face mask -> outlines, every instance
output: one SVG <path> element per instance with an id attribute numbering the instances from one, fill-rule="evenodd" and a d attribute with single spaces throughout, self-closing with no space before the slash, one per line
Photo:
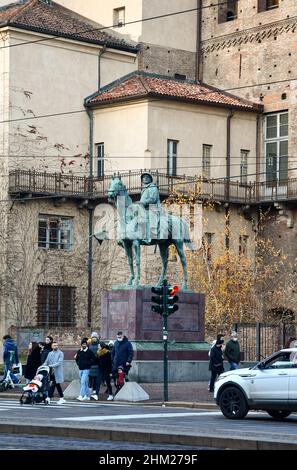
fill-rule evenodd
<path id="1" fill-rule="evenodd" d="M 123 339 L 124 338 L 117 338 L 117 340 L 121 342 Z"/>
<path id="2" fill-rule="evenodd" d="M 233 341 L 237 341 L 238 339 L 237 338 L 233 338 Z"/>

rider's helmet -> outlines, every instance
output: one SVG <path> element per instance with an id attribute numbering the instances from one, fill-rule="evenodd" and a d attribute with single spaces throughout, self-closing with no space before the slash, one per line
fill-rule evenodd
<path id="1" fill-rule="evenodd" d="M 153 182 L 153 177 L 151 173 L 147 171 L 146 171 L 142 173 L 141 176 L 141 181 L 142 181 L 144 176 L 149 176 L 151 180 L 150 182 Z"/>

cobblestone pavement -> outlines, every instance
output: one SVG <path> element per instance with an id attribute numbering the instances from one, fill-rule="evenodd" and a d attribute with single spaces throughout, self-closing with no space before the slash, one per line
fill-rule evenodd
<path id="1" fill-rule="evenodd" d="M 5 435 L 1 434 L 0 445 L 0 450 L 82 450 L 158 450 L 200 450 L 203 448 L 197 448 L 175 445 L 140 443 L 136 443 L 117 441 L 105 441 L 89 440 L 60 438 L 55 438 L 47 436 L 17 435 Z"/>

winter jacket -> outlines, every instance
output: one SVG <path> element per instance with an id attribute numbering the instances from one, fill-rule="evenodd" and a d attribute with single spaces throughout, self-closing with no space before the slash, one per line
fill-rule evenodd
<path id="1" fill-rule="evenodd" d="M 10 365 L 19 363 L 18 352 L 17 346 L 16 345 L 12 339 L 7 339 L 4 341 L 3 348 L 3 362 L 6 366 L 10 366 Z"/>
<path id="2" fill-rule="evenodd" d="M 240 361 L 240 346 L 238 342 L 239 341 L 235 341 L 232 339 L 230 339 L 227 343 L 225 350 L 225 355 L 228 361 L 230 362 L 234 362 L 238 364 Z"/>
<path id="3" fill-rule="evenodd" d="M 48 355 L 43 365 L 48 366 L 53 369 L 52 370 L 53 374 L 54 374 L 56 383 L 60 384 L 64 382 L 63 365 L 64 358 L 64 354 L 62 351 L 58 350 L 56 351 L 52 350 Z"/>
<path id="4" fill-rule="evenodd" d="M 87 347 L 86 351 L 81 350 L 81 349 L 77 351 L 75 360 L 79 368 L 79 370 L 89 370 L 94 362 L 95 362 L 95 357 L 92 351 L 88 348 Z"/>
<path id="5" fill-rule="evenodd" d="M 112 369 L 111 353 L 108 349 L 102 348 L 98 353 L 96 359 L 96 363 L 98 364 L 100 371 L 101 376 L 103 381 L 107 379 L 106 378 L 110 376 Z"/>
<path id="6" fill-rule="evenodd" d="M 131 363 L 133 358 L 133 349 L 132 345 L 126 336 L 124 336 L 122 341 L 115 340 L 114 346 L 111 353 L 112 361 L 112 368 L 113 372 L 117 371 L 117 370 L 119 366 L 123 366 L 126 373 L 129 370 L 126 366 L 126 362 L 127 362 Z"/>
<path id="7" fill-rule="evenodd" d="M 91 366 L 89 374 L 89 377 L 98 377 L 100 376 L 100 372 L 98 362 L 97 364 L 96 361 Z M 97 342 L 93 343 L 91 342 L 90 346 L 89 344 L 89 349 L 94 355 L 94 357 L 96 357 L 98 348 L 99 340 Z"/>
<path id="8" fill-rule="evenodd" d="M 209 366 L 209 370 L 221 373 L 224 371 L 223 362 L 223 356 L 221 348 L 217 346 L 213 346 L 211 350 Z"/>
<path id="9" fill-rule="evenodd" d="M 41 350 L 40 354 L 41 358 L 41 364 L 43 364 L 47 358 L 47 357 L 51 350 L 44 348 L 45 349 Z"/>
<path id="10" fill-rule="evenodd" d="M 37 346 L 28 354 L 27 361 L 25 368 L 25 373 L 24 375 L 26 379 L 31 380 L 33 379 L 36 374 L 37 369 L 41 364 L 41 359 L 40 350 L 39 346 Z"/>

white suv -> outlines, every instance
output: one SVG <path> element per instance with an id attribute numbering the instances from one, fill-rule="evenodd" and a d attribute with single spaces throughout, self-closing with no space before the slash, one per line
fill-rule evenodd
<path id="1" fill-rule="evenodd" d="M 266 410 L 269 415 L 276 419 L 283 419 L 290 415 L 292 411 L 297 411 L 297 348 L 291 349 L 284 349 L 274 354 L 250 368 L 240 369 L 222 373 L 215 384 L 214 397 L 224 416 L 230 419 L 240 419 L 244 418 L 250 409 L 257 409 Z"/>

